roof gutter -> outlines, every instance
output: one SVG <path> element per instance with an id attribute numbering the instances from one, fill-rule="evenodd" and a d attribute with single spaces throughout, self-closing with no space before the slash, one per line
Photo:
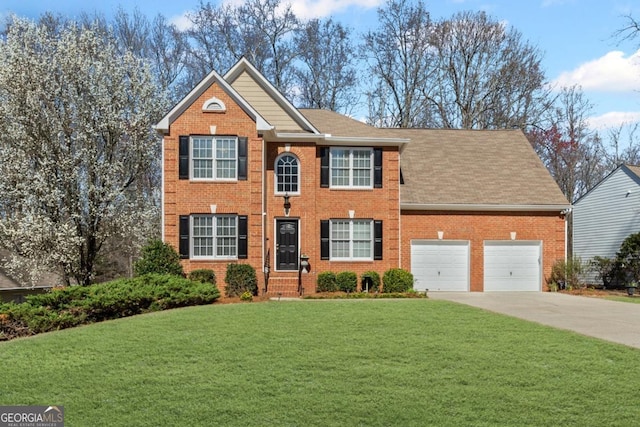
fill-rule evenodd
<path id="1" fill-rule="evenodd" d="M 292 141 L 296 142 L 309 141 L 314 141 L 318 143 L 324 143 L 337 146 L 361 146 L 365 147 L 376 146 L 392 146 L 403 147 L 411 141 L 407 138 L 391 138 L 369 137 L 349 137 L 333 136 L 330 134 L 310 134 L 291 132 L 273 132 L 269 141 L 277 142 L 280 141 Z"/>
<path id="2" fill-rule="evenodd" d="M 565 214 L 571 210 L 572 206 L 568 204 L 564 205 L 523 205 L 507 204 L 503 205 L 493 204 L 429 204 L 407 203 L 401 203 L 401 210 L 420 211 L 490 211 L 494 212 L 498 211 L 519 212 L 558 212 Z"/>

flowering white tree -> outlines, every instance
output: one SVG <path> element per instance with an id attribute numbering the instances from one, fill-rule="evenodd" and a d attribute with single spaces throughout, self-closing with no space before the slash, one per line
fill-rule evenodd
<path id="1" fill-rule="evenodd" d="M 6 37 L 0 41 L 0 244 L 15 255 L 8 268 L 27 267 L 33 280 L 44 269 L 57 271 L 66 283 L 90 284 L 94 274 L 97 258 L 106 243 L 119 239 L 123 249 L 140 244 L 146 238 L 157 217 L 156 195 L 148 180 L 159 159 L 159 140 L 151 126 L 167 106 L 148 66 L 132 54 L 119 53 L 112 38 L 96 28 L 81 27 L 71 22 L 55 31 L 29 21 L 14 17 Z"/>

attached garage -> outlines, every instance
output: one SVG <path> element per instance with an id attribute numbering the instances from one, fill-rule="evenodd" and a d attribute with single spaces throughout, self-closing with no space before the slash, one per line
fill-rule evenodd
<path id="1" fill-rule="evenodd" d="M 469 241 L 421 240 L 411 240 L 411 271 L 414 276 L 414 289 L 421 291 L 427 290 L 438 291 L 469 291 Z"/>
<path id="2" fill-rule="evenodd" d="M 541 291 L 541 249 L 542 245 L 540 241 L 485 241 L 484 246 L 484 291 Z"/>

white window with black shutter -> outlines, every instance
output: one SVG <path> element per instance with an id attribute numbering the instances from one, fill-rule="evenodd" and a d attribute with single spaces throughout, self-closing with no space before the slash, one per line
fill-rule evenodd
<path id="1" fill-rule="evenodd" d="M 382 188 L 382 166 L 383 152 L 381 148 L 373 148 L 359 147 L 355 148 L 343 147 L 321 147 L 319 153 L 321 160 L 321 187 L 341 189 L 359 189 Z"/>
<path id="2" fill-rule="evenodd" d="M 196 181 L 231 181 L 247 179 L 247 164 L 248 138 L 233 136 L 179 136 L 179 179 L 188 179 Z"/>
<path id="3" fill-rule="evenodd" d="M 383 251 L 382 242 L 382 221 L 369 219 L 330 219 L 332 220 L 321 220 L 321 259 L 338 261 L 381 260 Z"/>
<path id="4" fill-rule="evenodd" d="M 193 214 L 180 216 L 179 227 L 180 238 L 179 249 L 181 258 L 214 260 L 221 259 L 247 259 L 247 215 L 227 215 Z"/>

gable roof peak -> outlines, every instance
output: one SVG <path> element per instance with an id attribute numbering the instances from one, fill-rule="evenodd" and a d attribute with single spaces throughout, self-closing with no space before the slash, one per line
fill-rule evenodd
<path id="1" fill-rule="evenodd" d="M 264 131 L 273 129 L 273 127 L 219 74 L 213 69 L 209 74 L 202 79 L 194 88 L 171 109 L 154 127 L 157 131 L 165 134 L 169 132 L 170 125 L 190 106 L 212 85 L 217 83 L 222 89 L 228 95 L 256 122 L 256 127 L 258 131 Z"/>
<path id="2" fill-rule="evenodd" d="M 243 55 L 236 63 L 223 77 L 227 83 L 231 85 L 244 73 L 248 74 L 294 121 L 303 129 L 314 134 L 319 134 L 321 133 L 286 97 L 248 60 Z"/>

